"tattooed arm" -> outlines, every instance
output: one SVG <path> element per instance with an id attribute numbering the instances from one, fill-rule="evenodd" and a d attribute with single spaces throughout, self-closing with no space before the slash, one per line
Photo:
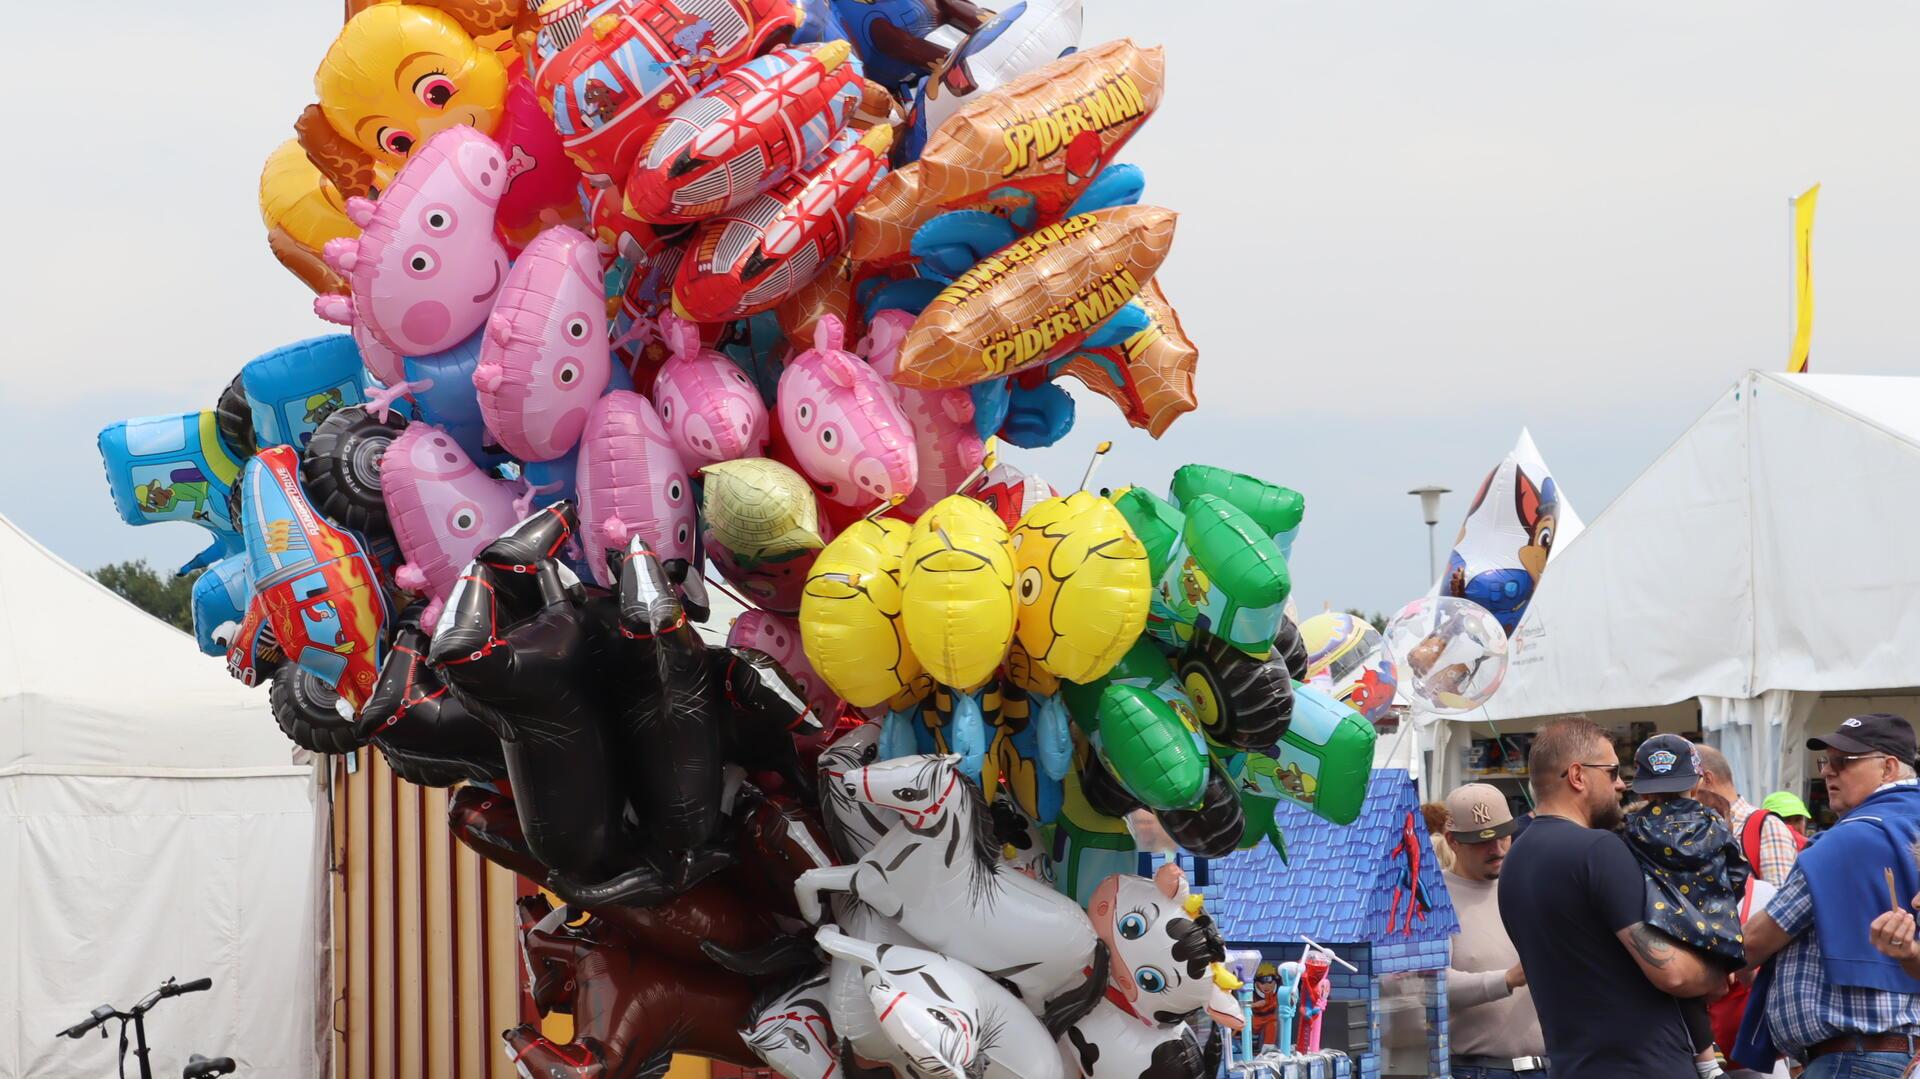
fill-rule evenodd
<path id="1" fill-rule="evenodd" d="M 1726 978 L 1725 972 L 1704 960 L 1695 952 L 1678 944 L 1643 921 L 1618 931 L 1616 935 L 1650 983 L 1662 991 L 1677 997 L 1699 997 L 1708 995 L 1723 986 Z"/>

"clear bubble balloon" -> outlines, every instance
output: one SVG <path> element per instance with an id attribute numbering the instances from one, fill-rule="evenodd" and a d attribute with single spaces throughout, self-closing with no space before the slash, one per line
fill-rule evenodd
<path id="1" fill-rule="evenodd" d="M 1404 607 L 1387 626 L 1384 635 L 1386 647 L 1397 666 L 1401 685 L 1419 710 L 1441 715 L 1463 714 L 1484 705 L 1500 687 L 1509 667 L 1508 637 L 1493 614 L 1470 600 L 1444 596 L 1420 598 Z"/>
<path id="2" fill-rule="evenodd" d="M 1393 703 L 1397 679 L 1397 663 L 1385 647 L 1382 634 L 1365 620 L 1349 613 L 1328 611 L 1299 622 L 1298 631 L 1308 651 L 1307 681 L 1372 721 L 1386 717 Z"/>

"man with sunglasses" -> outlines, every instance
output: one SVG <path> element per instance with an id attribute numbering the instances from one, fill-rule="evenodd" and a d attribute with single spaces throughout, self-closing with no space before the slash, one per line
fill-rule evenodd
<path id="1" fill-rule="evenodd" d="M 1776 897 L 1743 926 L 1748 962 L 1765 965 L 1755 980 L 1737 1054 L 1750 1065 L 1774 1049 L 1807 1065 L 1802 1079 L 1863 1079 L 1899 1076 L 1920 1047 L 1920 984 L 1892 957 L 1873 945 L 1871 927 L 1877 918 L 1920 889 L 1913 844 L 1920 835 L 1920 785 L 1915 782 L 1915 732 L 1904 717 L 1879 713 L 1850 717 L 1834 734 L 1807 740 L 1808 749 L 1822 751 L 1821 772 L 1833 808 L 1842 818 L 1802 852 Z"/>
<path id="2" fill-rule="evenodd" d="M 1638 862 L 1614 827 L 1621 822 L 1619 759 L 1609 734 L 1584 718 L 1550 723 L 1533 741 L 1528 763 L 1537 816 L 1513 844 L 1501 874 L 1498 901 L 1501 917 L 1527 975 L 1554 1079 L 1696 1079 L 1695 1052 L 1677 998 L 1703 996 L 1721 987 L 1726 976 L 1690 950 L 1678 946 L 1645 923 L 1646 891 Z"/>

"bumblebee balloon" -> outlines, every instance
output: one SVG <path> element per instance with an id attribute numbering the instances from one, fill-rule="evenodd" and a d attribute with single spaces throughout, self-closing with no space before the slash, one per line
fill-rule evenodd
<path id="1" fill-rule="evenodd" d="M 898 520 L 884 518 L 854 522 L 820 552 L 808 576 L 799 612 L 803 647 L 808 660 L 833 691 L 858 708 L 875 708 L 902 694 L 925 679 L 922 665 L 908 644 L 904 624 L 901 567 L 908 545 L 909 527 Z"/>
<path id="2" fill-rule="evenodd" d="M 1016 636 L 1033 661 L 1062 678 L 1085 683 L 1101 677 L 1117 664 L 1145 626 L 1151 588 L 1147 552 L 1113 504 L 1085 491 L 1044 502 L 1025 515 L 1009 539 L 1015 554 L 1019 606 Z"/>
<path id="3" fill-rule="evenodd" d="M 907 638 L 929 673 L 942 684 L 965 689 L 985 683 L 1002 661 L 1015 631 L 1014 570 L 1005 524 L 983 504 L 963 496 L 952 496 L 937 503 L 915 523 L 909 538 L 902 571 L 903 607 Z"/>

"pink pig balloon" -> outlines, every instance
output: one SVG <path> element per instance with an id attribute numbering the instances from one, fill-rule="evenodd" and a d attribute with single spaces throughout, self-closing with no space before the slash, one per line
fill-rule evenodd
<path id="1" fill-rule="evenodd" d="M 435 426 L 415 421 L 388 445 L 380 464 L 381 489 L 393 532 L 407 561 L 395 571 L 395 582 L 403 588 L 428 594 L 436 601 L 444 600 L 464 568 L 480 550 L 517 522 L 514 487 L 489 476 L 471 461 L 452 437 Z"/>
<path id="2" fill-rule="evenodd" d="M 985 445 L 974 426 L 974 403 L 966 389 L 921 390 L 892 384 L 894 395 L 912 428 L 919 467 L 919 481 L 899 509 L 909 520 L 918 516 L 942 498 L 955 493 L 985 458 Z M 901 346 L 915 318 L 909 312 L 888 309 L 875 315 L 866 338 L 858 346 L 875 370 L 891 381 Z"/>
<path id="3" fill-rule="evenodd" d="M 702 347 L 698 325 L 666 312 L 659 320 L 659 330 L 672 355 L 659 370 L 653 389 L 653 401 L 668 434 L 681 451 L 684 460 L 696 468 L 713 463 L 764 454 L 768 432 L 767 410 L 754 384 L 739 367 L 721 353 Z"/>
<path id="4" fill-rule="evenodd" d="M 815 331 L 815 347 L 791 359 L 779 381 L 776 403 L 782 434 L 800 470 L 826 499 L 847 506 L 863 506 L 911 493 L 917 484 L 919 472 L 913 429 L 884 379 L 857 356 L 842 350 L 844 328 L 837 316 L 821 316 Z"/>
<path id="5" fill-rule="evenodd" d="M 793 618 L 766 611 L 749 610 L 738 617 L 731 628 L 727 640 L 727 646 L 757 649 L 773 657 L 800 686 L 804 696 L 817 715 L 829 718 L 838 712 L 839 699 L 816 672 L 805 654 L 798 624 Z"/>
<path id="6" fill-rule="evenodd" d="M 378 342 L 403 357 L 438 353 L 469 337 L 486 319 L 507 271 L 507 254 L 494 229 L 497 206 L 507 183 L 506 158 L 497 144 L 470 127 L 458 126 L 438 132 L 421 145 L 377 201 L 350 197 L 346 214 L 361 230 L 359 237 L 328 240 L 322 255 L 347 280 L 351 296 L 322 296 L 315 300 L 315 312 L 325 319 L 345 325 L 364 325 Z"/>
<path id="7" fill-rule="evenodd" d="M 540 232 L 513 264 L 490 316 L 473 380 L 480 408 L 489 429 L 503 448 L 522 461 L 548 461 L 565 455 L 578 443 L 591 407 L 607 388 L 611 370 L 604 294 L 595 242 L 585 234 L 563 225 Z"/>
<path id="8" fill-rule="evenodd" d="M 625 553 L 630 538 L 637 535 L 649 544 L 663 563 L 679 560 L 691 561 L 694 550 L 695 511 L 688 471 L 651 404 L 638 393 L 617 389 L 598 399 L 588 416 L 577 465 L 576 481 L 581 529 L 590 567 L 598 583 L 611 588 L 616 578 L 608 566 L 608 554 Z"/>

